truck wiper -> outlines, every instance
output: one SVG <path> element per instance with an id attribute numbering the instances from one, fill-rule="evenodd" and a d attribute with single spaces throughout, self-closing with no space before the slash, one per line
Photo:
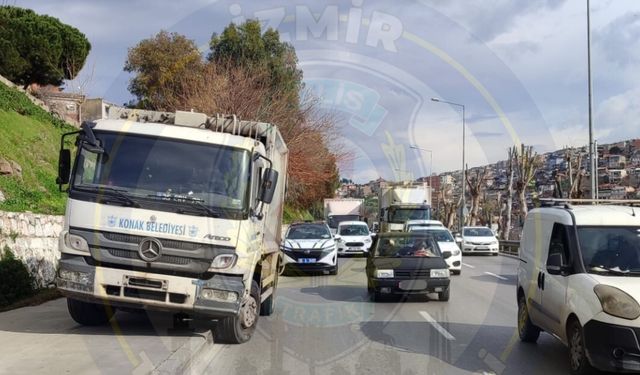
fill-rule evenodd
<path id="1" fill-rule="evenodd" d="M 156 199 L 161 200 L 167 199 L 176 202 L 187 202 L 192 205 L 189 207 L 181 207 L 176 210 L 177 213 L 182 214 L 194 213 L 205 214 L 211 217 L 218 218 L 222 215 L 220 211 L 209 207 L 202 203 L 204 201 L 197 198 L 181 196 L 169 195 L 148 195 L 148 196 Z"/>
<path id="2" fill-rule="evenodd" d="M 125 206 L 139 208 L 140 204 L 136 201 L 125 194 L 128 190 L 120 189 L 116 189 L 111 187 L 101 186 L 84 185 L 80 185 L 75 187 L 81 190 L 86 190 L 98 193 L 99 194 L 104 194 L 106 193 L 112 197 L 120 200 L 120 202 L 125 204 Z M 108 199 L 101 199 L 104 201 L 108 201 Z"/>

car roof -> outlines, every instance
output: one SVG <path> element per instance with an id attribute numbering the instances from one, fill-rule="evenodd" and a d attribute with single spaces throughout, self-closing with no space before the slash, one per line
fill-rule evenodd
<path id="1" fill-rule="evenodd" d="M 322 221 L 306 221 L 304 222 L 295 222 L 290 224 L 290 227 L 296 226 L 307 225 L 327 225 L 326 222 Z"/>
<path id="2" fill-rule="evenodd" d="M 635 207 L 612 205 L 574 205 L 569 208 L 557 207 L 549 207 L 537 208 L 530 211 L 530 215 L 546 215 L 561 216 L 563 211 L 567 214 L 572 213 L 575 218 L 575 224 L 578 226 L 640 226 L 640 208 Z"/>
<path id="3" fill-rule="evenodd" d="M 360 225 L 367 226 L 369 225 L 365 222 L 361 221 L 344 221 L 339 223 L 339 226 L 348 225 Z"/>

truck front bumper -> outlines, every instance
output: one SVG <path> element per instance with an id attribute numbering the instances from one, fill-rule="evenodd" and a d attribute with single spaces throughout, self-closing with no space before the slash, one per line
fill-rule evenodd
<path id="1" fill-rule="evenodd" d="M 63 255 L 59 262 L 59 269 L 55 284 L 64 296 L 89 302 L 107 304 L 117 307 L 140 308 L 151 310 L 174 312 L 182 312 L 196 316 L 211 318 L 237 315 L 245 290 L 242 275 L 227 275 L 215 274 L 206 280 L 154 273 L 150 273 L 100 266 L 94 266 L 88 263 L 83 256 Z"/>

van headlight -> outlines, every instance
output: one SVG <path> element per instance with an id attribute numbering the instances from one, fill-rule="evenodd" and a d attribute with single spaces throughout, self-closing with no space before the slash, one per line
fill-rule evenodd
<path id="1" fill-rule="evenodd" d="M 210 266 L 210 269 L 223 269 L 230 268 L 234 266 L 237 259 L 237 256 L 234 254 L 220 254 L 214 258 Z"/>
<path id="2" fill-rule="evenodd" d="M 66 233 L 64 240 L 65 240 L 65 244 L 67 247 L 77 251 L 89 252 L 89 249 L 87 241 L 82 237 L 74 234 Z"/>
<path id="3" fill-rule="evenodd" d="M 599 284 L 594 287 L 594 291 L 601 303 L 604 312 L 610 315 L 630 320 L 634 320 L 640 317 L 640 306 L 636 300 L 628 294 L 617 288 L 611 286 Z"/>
<path id="4" fill-rule="evenodd" d="M 364 241 L 364 243 L 368 243 L 367 244 L 372 242 L 372 239 L 370 238 L 365 238 Z"/>
<path id="5" fill-rule="evenodd" d="M 430 272 L 430 277 L 433 278 L 446 278 L 450 277 L 449 269 L 432 269 Z"/>
<path id="6" fill-rule="evenodd" d="M 393 278 L 394 276 L 394 270 L 390 269 L 392 270 L 376 270 L 376 278 L 382 279 L 383 278 Z"/>

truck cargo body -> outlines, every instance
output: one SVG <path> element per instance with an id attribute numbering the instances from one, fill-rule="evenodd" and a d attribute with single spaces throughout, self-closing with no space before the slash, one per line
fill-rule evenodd
<path id="1" fill-rule="evenodd" d="M 361 221 L 364 217 L 364 210 L 365 208 L 363 199 L 355 198 L 332 198 L 324 200 L 324 217 L 334 235 L 340 222 L 347 221 Z"/>

